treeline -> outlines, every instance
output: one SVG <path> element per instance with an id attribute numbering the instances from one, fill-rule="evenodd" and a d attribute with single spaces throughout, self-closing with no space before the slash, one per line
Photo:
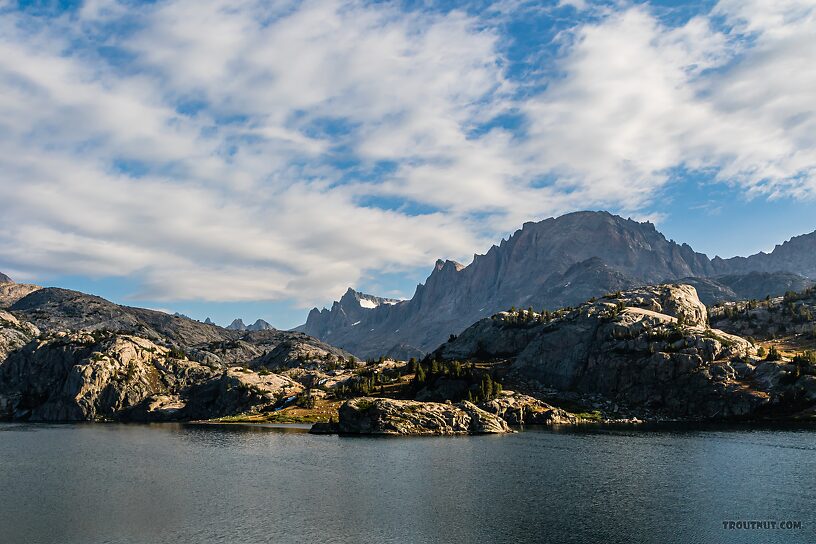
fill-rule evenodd
<path id="1" fill-rule="evenodd" d="M 571 311 L 571 307 L 562 308 L 555 311 L 550 311 L 544 308 L 539 312 L 535 312 L 532 307 L 526 309 L 517 309 L 513 306 L 507 312 L 508 315 L 502 318 L 505 323 L 523 325 L 533 323 L 546 323 Z M 499 318 L 498 313 L 492 319 Z"/>
<path id="2" fill-rule="evenodd" d="M 731 321 L 742 319 L 754 323 L 758 322 L 758 317 L 754 310 L 761 307 L 765 308 L 768 313 L 768 321 L 772 323 L 779 321 L 773 317 L 775 313 L 794 323 L 808 323 L 814 321 L 814 308 L 809 304 L 802 301 L 814 296 L 807 291 L 803 293 L 787 292 L 780 305 L 774 305 L 768 297 L 764 301 L 748 300 L 742 306 L 736 305 L 729 305 L 722 308 L 722 317 Z"/>
<path id="3" fill-rule="evenodd" d="M 816 296 L 816 286 L 808 288 L 801 292 L 788 291 L 784 294 L 783 299 L 785 303 L 792 302 L 796 302 L 802 300 L 813 298 Z"/>
<path id="4" fill-rule="evenodd" d="M 408 365 L 408 371 L 414 373 L 414 377 L 411 383 L 414 395 L 425 389 L 433 390 L 447 380 L 453 380 L 464 382 L 464 386 L 456 398 L 446 399 L 455 402 L 465 400 L 476 403 L 491 400 L 499 396 L 502 391 L 502 384 L 490 372 L 476 368 L 475 364 L 464 365 L 458 361 L 440 361 L 432 359 L 419 362 L 414 361 Z"/>
<path id="5" fill-rule="evenodd" d="M 365 367 L 355 366 L 354 371 L 355 376 L 334 390 L 333 394 L 338 398 L 350 398 L 375 394 L 383 395 L 385 386 L 398 382 L 401 377 L 413 373 L 412 366 L 417 364 L 416 359 L 412 358 L 408 365 L 398 366 L 392 369 L 377 367 L 386 360 L 383 356 L 379 358 L 367 360 Z"/>

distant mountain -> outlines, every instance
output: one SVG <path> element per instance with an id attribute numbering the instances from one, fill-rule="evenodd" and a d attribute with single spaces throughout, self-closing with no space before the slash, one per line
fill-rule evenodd
<path id="1" fill-rule="evenodd" d="M 252 325 L 245 325 L 241 318 L 233 320 L 231 324 L 226 327 L 227 330 L 244 331 L 254 331 L 275 330 L 273 326 L 264 320 L 258 318 Z"/>
<path id="2" fill-rule="evenodd" d="M 246 330 L 252 331 L 274 330 L 273 326 L 267 322 L 261 319 L 257 319 L 254 323 L 246 327 Z"/>
<path id="3" fill-rule="evenodd" d="M 772 273 L 787 272 L 793 275 L 816 277 L 816 233 L 796 238 L 779 246 L 770 254 L 761 253 L 748 258 L 712 259 L 688 246 L 668 240 L 650 222 L 638 222 L 604 212 L 576 212 L 559 217 L 525 223 L 522 228 L 483 255 L 476 255 L 468 267 L 452 261 L 438 260 L 425 284 L 420 284 L 410 300 L 373 303 L 382 299 L 350 290 L 329 309 L 312 309 L 305 324 L 296 329 L 365 357 L 389 353 L 428 352 L 479 319 L 513 306 L 541 310 L 576 304 L 605 293 L 685 278 L 721 278 L 710 285 L 712 297 L 766 291 L 776 281 L 796 283 L 790 276 L 764 276 L 770 284 L 762 285 L 758 276 L 741 283 L 738 277 L 752 271 Z M 372 301 L 366 308 L 364 300 Z"/>
<path id="4" fill-rule="evenodd" d="M 242 319 L 238 318 L 240 319 L 235 319 L 231 324 L 226 327 L 227 330 L 245 331 L 247 328 L 245 324 L 243 323 Z"/>
<path id="5" fill-rule="evenodd" d="M 349 288 L 339 301 L 334 302 L 331 310 L 313 308 L 309 314 L 306 324 L 296 329 L 316 337 L 331 337 L 335 331 L 350 330 L 364 321 L 373 311 L 378 309 L 382 312 L 402 301 L 395 299 L 377 297 L 359 292 Z"/>
<path id="6" fill-rule="evenodd" d="M 816 282 L 801 275 L 788 272 L 750 272 L 746 274 L 735 274 L 719 276 L 712 278 L 684 278 L 679 281 L 693 286 L 697 289 L 700 300 L 708 306 L 722 302 L 754 299 L 759 300 L 768 297 L 778 297 L 789 291 L 800 292 L 816 284 Z"/>
<path id="7" fill-rule="evenodd" d="M 14 283 L 12 279 L 8 276 L 0 272 L 0 283 Z"/>
<path id="8" fill-rule="evenodd" d="M 777 272 L 781 271 L 792 272 L 816 280 L 816 231 L 808 234 L 797 236 L 775 247 L 771 253 L 761 252 L 748 257 L 734 257 L 729 259 L 713 258 L 712 263 L 722 274 L 745 274 L 749 272 Z"/>

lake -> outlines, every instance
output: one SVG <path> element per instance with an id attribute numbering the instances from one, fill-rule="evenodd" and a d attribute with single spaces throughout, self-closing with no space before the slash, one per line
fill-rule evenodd
<path id="1" fill-rule="evenodd" d="M 769 429 L 727 428 L 666 428 L 648 431 L 629 428 L 606 428 L 528 431 L 502 436 L 403 438 L 312 436 L 299 429 L 243 426 L 82 424 L 72 425 L 0 424 L 0 541 L 4 543 L 243 543 L 280 542 L 374 543 L 693 542 L 816 542 L 816 433 L 802 428 Z M 727 521 L 798 521 L 802 528 L 725 529 Z"/>

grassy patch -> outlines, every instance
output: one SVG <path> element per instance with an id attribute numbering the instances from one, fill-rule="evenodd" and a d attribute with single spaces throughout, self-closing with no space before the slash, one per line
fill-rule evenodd
<path id="1" fill-rule="evenodd" d="M 575 413 L 575 416 L 583 420 L 599 422 L 603 419 L 600 411 L 598 410 L 587 412 L 581 412 Z"/>
<path id="2" fill-rule="evenodd" d="M 227 423 L 290 423 L 307 424 L 319 422 L 327 422 L 331 419 L 338 421 L 338 409 L 341 402 L 337 401 L 328 401 L 321 399 L 316 401 L 315 406 L 309 409 L 293 406 L 284 409 L 276 412 L 256 412 L 240 414 L 213 419 L 212 422 Z"/>

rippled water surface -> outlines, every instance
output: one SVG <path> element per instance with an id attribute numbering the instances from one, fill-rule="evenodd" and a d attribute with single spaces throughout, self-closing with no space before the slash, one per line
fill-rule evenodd
<path id="1" fill-rule="evenodd" d="M 368 438 L 307 435 L 303 430 L 229 426 L 179 425 L 7 425 L 0 425 L 0 541 L 4 543 L 249 543 L 272 542 L 388 543 L 601 542 L 816 542 L 816 432 L 805 429 L 721 429 L 528 431 L 506 436 L 439 438 Z M 801 522 L 802 529 L 724 530 L 723 520 L 788 520 Z"/>

